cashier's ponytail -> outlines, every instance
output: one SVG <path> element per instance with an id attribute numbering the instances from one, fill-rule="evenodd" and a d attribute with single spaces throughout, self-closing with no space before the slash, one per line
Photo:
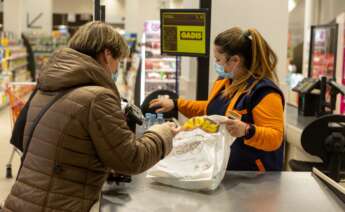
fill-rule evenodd
<path id="1" fill-rule="evenodd" d="M 278 78 L 276 72 L 276 68 L 278 60 L 276 55 L 266 41 L 259 32 L 255 29 L 249 29 L 245 34 L 251 41 L 251 50 L 252 54 L 250 71 L 251 72 L 259 79 L 266 78 L 276 82 L 278 81 Z"/>
<path id="2" fill-rule="evenodd" d="M 235 92 L 239 90 L 250 89 L 255 86 L 257 82 L 264 78 L 268 78 L 274 82 L 278 82 L 278 78 L 276 72 L 276 67 L 278 59 L 276 55 L 268 44 L 262 36 L 257 30 L 252 28 L 245 31 L 238 27 L 233 27 L 217 35 L 215 39 L 214 44 L 219 47 L 221 53 L 225 53 L 229 59 L 232 56 L 236 55 L 240 56 L 242 60 L 242 64 L 248 71 L 241 76 L 226 87 L 224 92 L 224 96 L 232 96 Z M 247 86 L 247 82 L 250 78 L 254 78 L 256 80 L 249 89 Z"/>

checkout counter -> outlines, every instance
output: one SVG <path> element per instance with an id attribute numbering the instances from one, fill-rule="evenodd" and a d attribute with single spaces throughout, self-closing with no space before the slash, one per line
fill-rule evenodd
<path id="1" fill-rule="evenodd" d="M 144 174 L 133 177 L 132 182 L 124 185 L 108 184 L 104 185 L 103 192 L 100 202 L 100 212 L 133 212 L 137 211 L 144 212 L 224 212 L 234 211 L 239 212 L 272 211 L 288 212 L 295 211 L 330 212 L 341 212 L 345 211 L 345 204 L 329 189 L 316 177 L 309 172 L 268 172 L 264 173 L 248 172 L 228 172 L 225 176 L 220 186 L 216 191 L 208 193 L 196 192 L 179 189 L 157 184 L 146 178 Z"/>
<path id="2" fill-rule="evenodd" d="M 185 190 L 171 187 L 154 182 L 150 179 L 146 178 L 145 173 L 137 176 L 133 176 L 130 183 L 107 183 L 103 186 L 102 193 L 98 207 L 100 212 L 110 212 L 114 211 L 119 212 L 125 211 L 156 212 L 191 212 L 189 211 L 206 212 L 212 211 L 219 212 L 226 212 L 231 211 L 242 212 L 265 211 L 273 211 L 288 212 L 292 211 L 333 212 L 341 212 L 345 211 L 345 200 L 338 196 L 334 190 L 328 186 L 324 179 L 334 184 L 336 183 L 326 176 L 320 178 L 320 174 L 308 172 L 248 172 L 232 171 L 227 172 L 222 182 L 217 190 L 210 192 L 198 192 Z M 306 161 L 316 161 L 321 162 L 320 158 L 311 155 L 305 152 L 301 144 L 301 136 L 304 129 L 317 118 L 309 116 L 299 116 L 298 108 L 290 106 L 286 106 L 286 137 L 287 141 L 286 152 L 286 159 L 296 159 Z M 345 189 L 340 188 L 341 189 L 345 195 Z M 139 127 L 136 132 L 141 131 Z"/>
<path id="3" fill-rule="evenodd" d="M 157 183 L 146 177 L 145 173 L 137 176 L 133 176 L 131 183 L 119 184 L 113 183 L 104 185 L 99 205 L 99 212 L 125 212 L 129 211 L 152 212 L 207 212 L 211 211 L 218 212 L 224 212 L 233 211 L 240 212 L 273 211 L 287 212 L 296 211 L 329 212 L 341 212 L 345 211 L 345 201 L 336 194 L 320 177 L 313 173 L 309 172 L 246 172 L 232 171 L 227 172 L 222 182 L 217 190 L 210 192 L 198 192 L 185 190 L 171 187 Z M 301 136 L 302 131 L 307 125 L 316 119 L 312 117 L 305 117 L 300 119 L 296 108 L 288 106 L 287 111 L 289 114 L 286 118 L 292 128 L 293 126 L 295 131 L 294 140 Z M 294 153 L 304 155 L 300 141 L 293 144 L 289 142 L 290 150 L 296 149 L 300 149 L 301 153 L 296 152 Z M 304 158 L 313 157 L 306 155 Z"/>

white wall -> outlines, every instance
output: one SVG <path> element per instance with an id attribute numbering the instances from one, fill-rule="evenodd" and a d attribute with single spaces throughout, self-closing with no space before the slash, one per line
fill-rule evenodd
<path id="1" fill-rule="evenodd" d="M 89 13 L 93 14 L 93 0 L 53 0 L 53 13 L 70 13 L 74 14 L 79 13 Z M 130 1 L 132 0 L 128 0 Z"/>
<path id="2" fill-rule="evenodd" d="M 253 0 L 223 0 L 221 1 L 212 1 L 211 41 L 213 41 L 217 34 L 227 29 L 235 26 L 239 26 L 245 29 L 253 27 L 259 30 L 276 53 L 279 59 L 277 70 L 280 82 L 282 82 L 286 73 L 287 65 L 287 47 L 288 25 L 288 0 L 267 0 L 263 1 Z M 213 68 L 214 59 L 213 57 L 213 53 L 211 53 L 210 71 L 210 83 L 211 85 L 217 76 Z"/>
<path id="3" fill-rule="evenodd" d="M 330 22 L 336 18 L 336 16 L 340 14 L 345 11 L 345 0 L 322 0 L 320 1 L 321 5 L 320 9 L 320 15 L 319 20 L 320 24 L 326 24 Z"/>
<path id="4" fill-rule="evenodd" d="M 4 3 L 4 30 L 12 32 L 19 34 L 26 31 L 38 31 L 46 33 L 50 33 L 52 29 L 52 0 L 5 0 Z M 32 25 L 40 27 L 39 29 L 28 28 L 27 23 L 35 19 L 41 12 L 42 16 Z M 29 15 L 29 17 L 26 16 Z"/>
<path id="5" fill-rule="evenodd" d="M 159 18 L 160 6 L 161 0 L 126 0 L 125 5 L 125 30 L 129 32 L 135 32 L 139 34 L 139 38 L 144 28 L 144 22 L 148 20 L 159 20 L 160 16 Z"/>
<path id="6" fill-rule="evenodd" d="M 19 15 L 24 13 L 24 0 L 10 0 L 12 1 L 5 0 L 3 4 L 4 10 L 4 14 L 3 19 L 4 17 L 4 31 L 16 33 L 14 34 L 19 35 L 23 30 L 23 21 L 24 23 L 23 15 Z M 15 14 L 20 14 L 16 16 L 12 15 Z"/>
<path id="7" fill-rule="evenodd" d="M 38 15 L 42 12 L 42 15 L 35 24 L 36 25 L 42 27 L 42 29 L 37 29 L 38 30 L 46 33 L 50 33 L 52 30 L 52 14 L 53 0 L 24 0 L 25 4 L 24 3 L 24 7 L 26 11 L 24 14 L 22 14 L 25 18 L 26 20 L 26 15 L 29 14 L 30 16 L 30 20 L 32 20 Z M 31 29 L 26 26 L 25 29 L 31 31 L 36 29 Z"/>
<path id="8" fill-rule="evenodd" d="M 111 23 L 122 23 L 124 22 L 123 19 L 125 16 L 125 0 L 102 0 L 101 3 L 101 4 L 106 6 L 106 22 Z M 127 0 L 127 2 L 130 1 L 132 0 Z"/>

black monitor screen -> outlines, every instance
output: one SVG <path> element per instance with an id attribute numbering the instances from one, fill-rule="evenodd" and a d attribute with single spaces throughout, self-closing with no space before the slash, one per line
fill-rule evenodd
<path id="1" fill-rule="evenodd" d="M 209 14 L 207 9 L 161 9 L 161 50 L 162 54 L 170 55 L 183 56 L 208 56 L 209 52 L 209 40 L 210 35 L 209 31 L 210 27 L 209 20 Z"/>

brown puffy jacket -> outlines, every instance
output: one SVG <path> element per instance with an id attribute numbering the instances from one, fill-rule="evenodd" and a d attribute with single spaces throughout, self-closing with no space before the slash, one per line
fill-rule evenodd
<path id="1" fill-rule="evenodd" d="M 121 173 L 130 175 L 137 174 L 146 170 L 152 166 L 171 151 L 172 146 L 171 141 L 173 136 L 171 131 L 167 126 L 161 125 L 154 126 L 141 137 L 137 138 L 128 128 L 123 114 L 120 107 L 120 97 L 110 75 L 95 60 L 72 49 L 65 48 L 58 51 L 54 54 L 48 64 L 40 75 L 39 80 L 40 89 L 31 102 L 24 134 L 24 146 L 28 139 L 28 129 L 39 112 L 60 90 L 77 87 L 57 101 L 44 115 L 36 128 L 19 176 L 12 189 L 5 203 L 3 211 L 24 212 L 42 212 L 65 211 L 74 212 L 89 211 L 92 206 L 98 199 L 101 188 L 106 179 L 109 168 Z"/>

